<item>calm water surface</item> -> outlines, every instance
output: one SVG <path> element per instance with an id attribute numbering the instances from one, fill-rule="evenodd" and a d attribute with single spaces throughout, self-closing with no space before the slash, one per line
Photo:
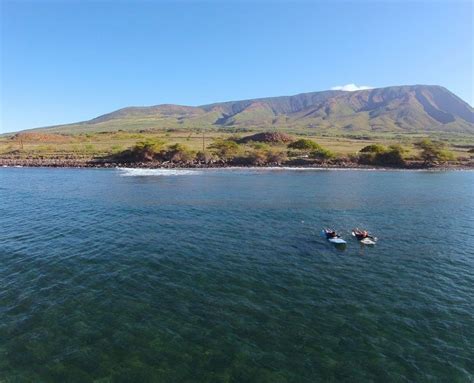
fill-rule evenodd
<path id="1" fill-rule="evenodd" d="M 473 382 L 474 370 L 474 172 L 265 171 L 261 170 L 150 171 L 0 168 L 0 382 L 309 382 L 328 381 L 369 382 Z M 363 248 L 349 237 L 351 227 L 364 226 L 380 237 L 376 248 Z M 349 242 L 344 252 L 333 247 L 317 235 L 322 226 L 335 226 Z"/>

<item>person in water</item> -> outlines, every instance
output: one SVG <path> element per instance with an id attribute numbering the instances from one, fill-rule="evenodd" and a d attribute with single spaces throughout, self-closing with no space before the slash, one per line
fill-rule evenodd
<path id="1" fill-rule="evenodd" d="M 370 237 L 368 231 L 364 230 L 359 230 L 357 227 L 354 231 L 355 234 L 358 239 L 362 239 Z"/>

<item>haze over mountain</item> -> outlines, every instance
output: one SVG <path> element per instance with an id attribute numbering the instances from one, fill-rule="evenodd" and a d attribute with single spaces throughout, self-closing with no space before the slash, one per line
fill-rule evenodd
<path id="1" fill-rule="evenodd" d="M 42 128 L 51 131 L 68 133 L 94 131 L 103 131 L 184 128 L 229 129 L 241 128 L 258 130 L 269 129 L 313 129 L 317 132 L 338 133 L 388 132 L 395 133 L 430 132 L 453 132 L 474 134 L 474 111 L 471 106 L 442 86 L 414 85 L 412 86 L 397 86 L 349 92 L 338 90 L 304 93 L 292 96 L 273 97 L 216 103 L 197 107 L 167 104 L 147 107 L 127 107 L 85 122 Z"/>

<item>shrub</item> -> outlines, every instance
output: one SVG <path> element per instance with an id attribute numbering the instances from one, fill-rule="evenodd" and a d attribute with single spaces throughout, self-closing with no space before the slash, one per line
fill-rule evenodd
<path id="1" fill-rule="evenodd" d="M 160 151 L 164 144 L 161 140 L 151 139 L 148 139 L 137 142 L 131 151 L 131 156 L 137 160 L 150 161 L 154 159 Z"/>
<path id="2" fill-rule="evenodd" d="M 310 159 L 311 158 L 322 160 L 327 160 L 331 159 L 335 157 L 335 154 L 329 150 L 324 148 L 320 148 L 316 150 L 311 152 L 309 155 Z"/>
<path id="3" fill-rule="evenodd" d="M 393 144 L 389 146 L 389 150 L 394 150 L 399 152 L 404 155 L 408 152 L 408 150 L 400 144 Z"/>
<path id="4" fill-rule="evenodd" d="M 196 160 L 202 163 L 208 163 L 212 162 L 215 158 L 215 156 L 211 153 L 207 151 L 198 151 L 196 154 Z"/>
<path id="5" fill-rule="evenodd" d="M 302 152 L 307 153 L 321 149 L 321 146 L 315 142 L 309 139 L 300 139 L 291 143 L 286 146 L 290 149 L 293 149 L 298 150 Z"/>
<path id="6" fill-rule="evenodd" d="M 388 149 L 384 146 L 379 144 L 372 144 L 367 146 L 366 146 L 359 151 L 362 153 L 381 153 L 386 151 Z"/>
<path id="7" fill-rule="evenodd" d="M 360 151 L 361 153 L 359 156 L 359 163 L 363 164 L 380 166 L 397 167 L 404 167 L 406 164 L 404 157 L 406 150 L 400 145 L 392 145 L 388 148 L 377 144 L 373 144 L 375 145 L 370 145 L 364 148 Z"/>
<path id="8" fill-rule="evenodd" d="M 285 151 L 280 150 L 276 149 L 253 149 L 246 152 L 237 156 L 232 159 L 232 163 L 235 165 L 260 166 L 268 164 L 272 164 L 279 165 L 287 160 L 287 156 Z"/>
<path id="9" fill-rule="evenodd" d="M 287 161 L 288 157 L 286 152 L 282 150 L 276 150 L 271 149 L 266 152 L 267 157 L 267 163 L 275 164 L 279 165 Z"/>
<path id="10" fill-rule="evenodd" d="M 209 147 L 216 156 L 223 160 L 229 160 L 237 156 L 240 151 L 240 146 L 236 142 L 227 140 L 217 139 L 212 143 Z"/>
<path id="11" fill-rule="evenodd" d="M 267 160 L 266 154 L 262 151 L 252 151 L 248 152 L 243 155 L 235 157 L 233 163 L 240 165 L 252 165 L 257 166 L 266 164 Z"/>
<path id="12" fill-rule="evenodd" d="M 160 151 L 164 144 L 164 142 L 160 140 L 151 138 L 147 138 L 136 143 L 133 149 L 137 151 L 146 150 L 151 150 L 157 153 L 158 152 Z"/>
<path id="13" fill-rule="evenodd" d="M 375 155 L 374 162 L 375 165 L 395 167 L 401 167 L 405 166 L 405 162 L 402 151 L 396 148 L 392 148 L 384 152 L 378 153 Z"/>
<path id="14" fill-rule="evenodd" d="M 167 160 L 173 162 L 182 163 L 191 162 L 195 157 L 195 153 L 189 149 L 186 145 L 177 143 L 170 146 L 166 151 L 162 152 L 162 157 Z"/>

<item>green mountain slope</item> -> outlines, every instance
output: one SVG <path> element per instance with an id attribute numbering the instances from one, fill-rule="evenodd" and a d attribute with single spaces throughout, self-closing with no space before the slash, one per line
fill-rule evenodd
<path id="1" fill-rule="evenodd" d="M 224 129 L 240 128 L 255 129 L 312 129 L 316 132 L 353 133 L 376 132 L 399 133 L 426 132 L 451 132 L 474 134 L 474 112 L 472 107 L 448 90 L 439 86 L 414 85 L 412 86 L 399 86 L 349 92 L 339 91 L 329 91 L 306 93 L 290 96 L 265 98 L 226 102 L 200 106 L 162 105 L 147 107 L 129 107 L 80 123 L 42 128 L 49 131 L 72 133 L 76 132 L 157 129 L 185 128 Z"/>

